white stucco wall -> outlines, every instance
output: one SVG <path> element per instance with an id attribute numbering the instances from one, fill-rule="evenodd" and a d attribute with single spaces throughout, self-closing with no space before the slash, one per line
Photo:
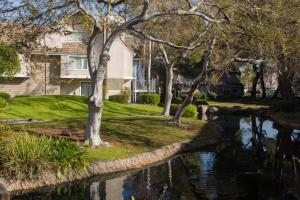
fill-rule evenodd
<path id="1" fill-rule="evenodd" d="M 121 40 L 118 38 L 113 43 L 109 53 L 110 57 L 110 59 L 108 63 L 107 73 L 107 77 L 109 78 L 116 79 L 132 79 L 132 65 L 133 55 Z"/>

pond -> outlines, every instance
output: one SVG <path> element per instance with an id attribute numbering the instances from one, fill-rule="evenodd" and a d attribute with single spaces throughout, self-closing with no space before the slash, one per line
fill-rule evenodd
<path id="1" fill-rule="evenodd" d="M 30 193 L 16 195 L 11 198 L 15 200 L 73 199 L 100 200 L 194 200 L 203 199 L 208 200 L 243 199 L 252 200 L 289 199 L 300 199 L 300 131 L 282 127 L 270 120 L 261 117 L 253 116 L 223 115 L 221 116 L 208 117 L 223 126 L 223 142 L 215 147 L 204 151 L 196 152 L 180 155 L 151 167 L 137 171 L 122 173 L 104 177 L 95 177 L 91 179 L 53 188 L 46 188 Z"/>

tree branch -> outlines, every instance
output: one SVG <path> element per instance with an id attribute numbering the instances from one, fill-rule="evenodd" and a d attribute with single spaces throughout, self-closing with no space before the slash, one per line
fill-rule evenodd
<path id="1" fill-rule="evenodd" d="M 133 34 L 135 33 L 139 35 L 140 36 L 144 37 L 144 38 L 154 42 L 167 45 L 177 49 L 193 50 L 196 49 L 198 47 L 203 45 L 203 42 L 199 43 L 189 46 L 178 45 L 168 41 L 164 41 L 166 40 L 156 38 L 149 35 L 147 35 L 141 31 L 137 30 L 132 28 Z"/>

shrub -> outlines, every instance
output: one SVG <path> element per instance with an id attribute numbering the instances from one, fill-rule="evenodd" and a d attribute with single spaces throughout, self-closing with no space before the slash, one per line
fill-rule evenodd
<path id="1" fill-rule="evenodd" d="M 48 167 L 48 163 L 47 159 L 49 151 L 49 143 L 45 137 L 40 137 L 32 136 L 26 133 L 25 134 L 21 133 L 23 134 L 15 136 L 8 141 L 1 143 L 2 149 L 0 160 L 1 166 L 5 174 L 11 178 L 22 179 L 31 178 L 29 179 L 35 178 L 43 173 Z"/>
<path id="2" fill-rule="evenodd" d="M 205 98 L 205 94 L 201 92 L 198 92 L 194 94 L 194 99 L 193 97 L 194 101 L 202 99 L 203 101 Z"/>
<path id="3" fill-rule="evenodd" d="M 160 102 L 160 95 L 158 94 L 141 94 L 139 95 L 141 102 L 142 103 L 147 104 L 158 105 Z"/>
<path id="4" fill-rule="evenodd" d="M 129 100 L 127 96 L 121 94 L 119 95 L 115 95 L 109 96 L 109 101 L 110 101 L 123 104 L 127 104 Z"/>
<path id="5" fill-rule="evenodd" d="M 10 95 L 9 94 L 4 92 L 0 92 L 0 98 L 2 98 L 8 100 L 10 99 Z"/>
<path id="6" fill-rule="evenodd" d="M 20 68 L 20 63 L 18 55 L 16 51 L 9 45 L 5 43 L 1 42 L 0 43 L 0 74 L 3 75 L 10 77 L 14 75 Z"/>
<path id="7" fill-rule="evenodd" d="M 292 100 L 279 100 L 272 102 L 271 109 L 275 111 L 288 112 L 290 112 L 295 111 L 296 107 L 296 102 Z"/>
<path id="8" fill-rule="evenodd" d="M 109 97 L 109 100 L 113 102 L 124 104 L 130 103 L 129 102 L 131 94 L 131 90 L 127 87 L 123 90 L 122 90 L 120 95 L 113 95 Z"/>
<path id="9" fill-rule="evenodd" d="M 186 108 L 186 109 L 183 115 L 181 116 L 183 117 L 192 118 L 196 116 L 197 112 L 197 107 L 191 104 Z M 181 105 L 179 104 L 172 104 L 170 108 L 170 115 L 173 115 L 174 116 L 179 108 L 180 108 Z"/>
<path id="10" fill-rule="evenodd" d="M 0 97 L 0 108 L 5 108 L 8 104 L 7 100 Z"/>
<path id="11" fill-rule="evenodd" d="M 49 161 L 53 164 L 54 168 L 59 171 L 63 171 L 66 175 L 70 170 L 77 170 L 81 169 L 87 165 L 87 161 L 86 152 L 78 148 L 76 144 L 66 139 L 52 139 L 50 143 L 50 152 L 49 157 L 50 157 Z"/>
<path id="12" fill-rule="evenodd" d="M 0 157 L 0 167 L 2 174 L 11 179 L 32 179 L 40 177 L 45 172 L 52 169 L 60 173 L 62 172 L 67 173 L 71 170 L 75 170 L 76 171 L 85 167 L 87 163 L 87 155 L 85 151 L 80 149 L 76 144 L 64 139 L 54 139 L 44 136 L 38 137 L 40 136 L 31 135 L 27 133 L 19 133 L 17 134 L 10 130 L 10 135 L 7 135 L 0 138 L 0 148 L 1 152 Z"/>

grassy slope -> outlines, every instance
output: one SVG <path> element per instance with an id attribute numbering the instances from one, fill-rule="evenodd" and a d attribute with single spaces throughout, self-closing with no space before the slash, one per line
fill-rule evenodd
<path id="1" fill-rule="evenodd" d="M 163 109 L 157 106 L 133 104 L 125 105 L 106 101 L 105 103 L 101 130 L 102 136 L 105 141 L 109 141 L 114 146 L 109 148 L 93 149 L 88 149 L 90 160 L 109 160 L 116 159 L 155 149 L 155 148 L 175 142 L 193 139 L 199 137 L 203 137 L 209 134 L 215 134 L 217 131 L 217 127 L 195 119 L 183 119 L 184 123 L 189 124 L 194 128 L 191 130 L 187 130 L 172 126 L 165 123 L 166 119 L 155 115 L 159 114 Z M 30 129 L 44 127 L 57 129 L 70 127 L 84 130 L 87 116 L 87 111 L 86 98 L 82 97 L 68 96 L 38 96 L 34 97 L 19 97 L 12 100 L 7 108 L 0 110 L 0 119 L 21 118 L 32 118 L 38 120 L 45 120 L 50 122 L 43 123 L 36 125 L 30 125 Z"/>

